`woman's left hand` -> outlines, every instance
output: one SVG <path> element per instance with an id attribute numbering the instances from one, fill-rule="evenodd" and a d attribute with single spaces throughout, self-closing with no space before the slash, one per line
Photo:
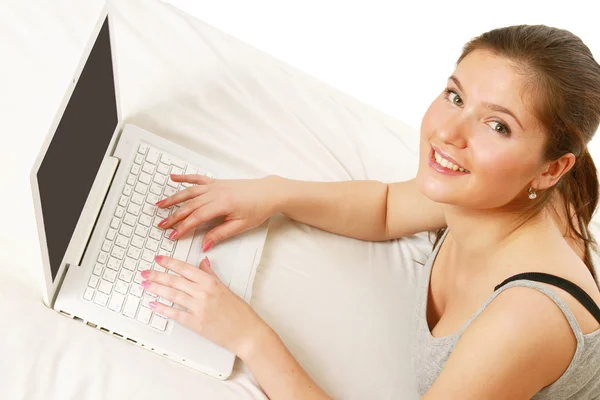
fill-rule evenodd
<path id="1" fill-rule="evenodd" d="M 224 284 L 220 280 L 210 267 L 210 262 L 207 258 L 203 259 L 198 268 L 179 260 L 166 256 L 156 256 L 155 260 L 157 264 L 180 275 L 180 276 L 154 270 L 146 270 L 142 272 L 142 277 L 148 280 L 141 284 L 149 292 L 171 301 L 187 310 L 180 310 L 155 301 L 148 304 L 158 313 L 165 316 L 198 333 L 213 342 L 239 356 L 248 353 L 256 338 L 261 332 L 265 330 L 266 324 L 246 302 L 234 293 Z"/>

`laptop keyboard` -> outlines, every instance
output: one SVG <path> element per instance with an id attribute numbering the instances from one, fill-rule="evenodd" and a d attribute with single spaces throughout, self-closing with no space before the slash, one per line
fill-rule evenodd
<path id="1" fill-rule="evenodd" d="M 173 256 L 177 241 L 168 238 L 173 229 L 162 229 L 157 227 L 160 222 L 178 209 L 177 205 L 160 210 L 155 203 L 191 185 L 172 181 L 169 174 L 201 174 L 213 177 L 211 174 L 189 165 L 178 159 L 147 144 L 141 143 L 138 149 L 109 226 L 83 296 L 85 300 L 161 331 L 165 330 L 170 320 L 149 308 L 148 303 L 153 300 L 173 307 L 171 301 L 148 292 L 139 284 L 143 281 L 141 270 L 152 269 L 163 272 L 167 270 L 154 262 L 154 256 L 159 255 Z M 169 269 L 168 273 L 178 275 Z"/>

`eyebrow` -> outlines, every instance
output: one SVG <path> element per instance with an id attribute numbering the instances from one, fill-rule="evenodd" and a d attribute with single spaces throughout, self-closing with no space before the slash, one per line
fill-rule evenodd
<path id="1" fill-rule="evenodd" d="M 482 104 L 487 108 L 493 111 L 501 112 L 509 115 L 513 117 L 521 128 L 522 129 L 524 128 L 523 127 L 518 118 L 508 109 L 502 106 L 495 104 L 487 102 L 483 102 Z M 453 75 L 448 78 L 448 79 L 452 80 L 458 87 L 463 93 L 465 91 L 464 90 L 458 78 Z"/>

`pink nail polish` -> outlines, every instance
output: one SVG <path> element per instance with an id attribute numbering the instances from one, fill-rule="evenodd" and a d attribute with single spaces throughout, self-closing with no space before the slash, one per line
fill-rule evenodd
<path id="1" fill-rule="evenodd" d="M 141 286 L 145 288 L 148 288 L 150 286 L 150 282 L 145 280 L 141 282 Z"/>
<path id="2" fill-rule="evenodd" d="M 210 268 L 211 264 L 210 261 L 207 256 L 206 258 L 205 256 L 207 264 Z"/>
<path id="3" fill-rule="evenodd" d="M 158 227 L 162 227 L 166 225 L 167 221 L 166 219 L 162 221 L 158 224 Z"/>
<path id="4" fill-rule="evenodd" d="M 159 255 L 156 255 L 154 258 L 154 260 L 158 263 L 160 263 L 162 260 L 163 256 Z"/>
<path id="5" fill-rule="evenodd" d="M 156 201 L 155 205 L 161 207 L 164 202 L 164 200 L 161 200 L 157 202 Z"/>
<path id="6" fill-rule="evenodd" d="M 173 230 L 173 232 L 169 235 L 169 239 L 175 239 L 175 237 L 178 233 L 177 230 Z"/>
<path id="7" fill-rule="evenodd" d="M 155 309 L 157 307 L 157 303 L 152 301 L 148 303 L 148 304 L 151 309 Z"/>
<path id="8" fill-rule="evenodd" d="M 208 251 L 213 245 L 214 244 L 212 240 L 208 240 L 205 244 L 202 250 L 204 252 Z"/>
<path id="9" fill-rule="evenodd" d="M 150 271 L 148 270 L 144 270 L 141 272 L 141 276 L 144 278 L 148 278 Z"/>

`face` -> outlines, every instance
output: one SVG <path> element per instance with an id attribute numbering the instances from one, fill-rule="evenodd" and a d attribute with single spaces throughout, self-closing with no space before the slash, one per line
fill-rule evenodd
<path id="1" fill-rule="evenodd" d="M 522 94 L 522 77 L 508 60 L 483 50 L 475 50 L 462 60 L 447 83 L 447 88 L 433 101 L 422 120 L 420 142 L 420 158 L 417 179 L 417 184 L 421 192 L 434 201 L 468 208 L 483 209 L 510 207 L 527 198 L 527 189 L 541 166 L 544 135 L 536 126 L 536 120 L 530 109 L 526 94 Z"/>

